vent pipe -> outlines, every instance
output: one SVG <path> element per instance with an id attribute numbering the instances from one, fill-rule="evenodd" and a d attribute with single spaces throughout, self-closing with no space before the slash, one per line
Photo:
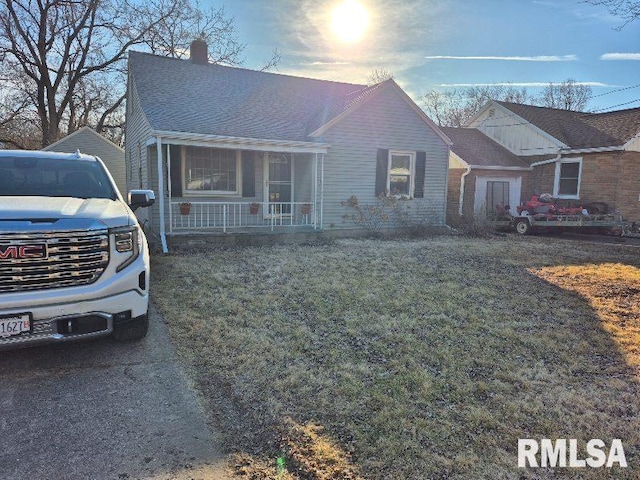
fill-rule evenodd
<path id="1" fill-rule="evenodd" d="M 190 58 L 192 62 L 197 64 L 204 65 L 208 64 L 208 45 L 204 40 L 200 39 L 195 39 L 190 45 Z"/>

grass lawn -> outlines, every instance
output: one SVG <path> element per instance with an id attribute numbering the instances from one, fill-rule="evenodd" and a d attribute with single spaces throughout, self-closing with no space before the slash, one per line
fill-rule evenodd
<path id="1" fill-rule="evenodd" d="M 226 433 L 227 446 L 238 454 L 236 469 L 248 478 L 389 479 L 464 478 L 638 478 L 640 470 L 640 249 L 564 241 L 560 239 L 506 236 L 487 240 L 440 237 L 418 241 L 344 240 L 325 246 L 252 247 L 153 257 L 152 298 L 169 323 L 176 346 L 210 408 L 211 421 Z M 628 469 L 517 469 L 518 438 L 578 438 L 580 458 L 586 458 L 585 443 L 591 439 L 622 439 Z M 285 465 L 275 466 L 279 456 Z"/>

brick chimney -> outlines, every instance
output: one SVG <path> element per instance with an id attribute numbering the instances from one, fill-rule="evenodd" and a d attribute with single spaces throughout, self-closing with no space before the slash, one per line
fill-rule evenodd
<path id="1" fill-rule="evenodd" d="M 208 45 L 204 40 L 200 39 L 195 39 L 190 45 L 190 58 L 193 63 L 204 65 L 208 64 Z"/>

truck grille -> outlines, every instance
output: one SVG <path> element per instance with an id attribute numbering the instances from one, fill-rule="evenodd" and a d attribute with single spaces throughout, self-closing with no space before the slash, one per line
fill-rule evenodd
<path id="1" fill-rule="evenodd" d="M 68 287 L 92 284 L 99 278 L 109 263 L 109 238 L 107 230 L 96 230 L 92 231 L 21 234 L 0 234 L 0 293 Z"/>

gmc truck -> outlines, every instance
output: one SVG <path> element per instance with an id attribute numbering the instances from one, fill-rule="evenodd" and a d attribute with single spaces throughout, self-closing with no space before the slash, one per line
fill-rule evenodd
<path id="1" fill-rule="evenodd" d="M 154 204 L 154 193 L 149 190 L 134 190 L 129 193 L 128 203 L 124 201 L 107 169 L 98 157 L 78 153 L 73 154 L 32 151 L 0 151 L 0 349 L 113 335 L 117 340 L 128 341 L 139 340 L 146 335 L 148 327 L 149 255 L 146 238 L 133 212 L 137 208 Z"/>

